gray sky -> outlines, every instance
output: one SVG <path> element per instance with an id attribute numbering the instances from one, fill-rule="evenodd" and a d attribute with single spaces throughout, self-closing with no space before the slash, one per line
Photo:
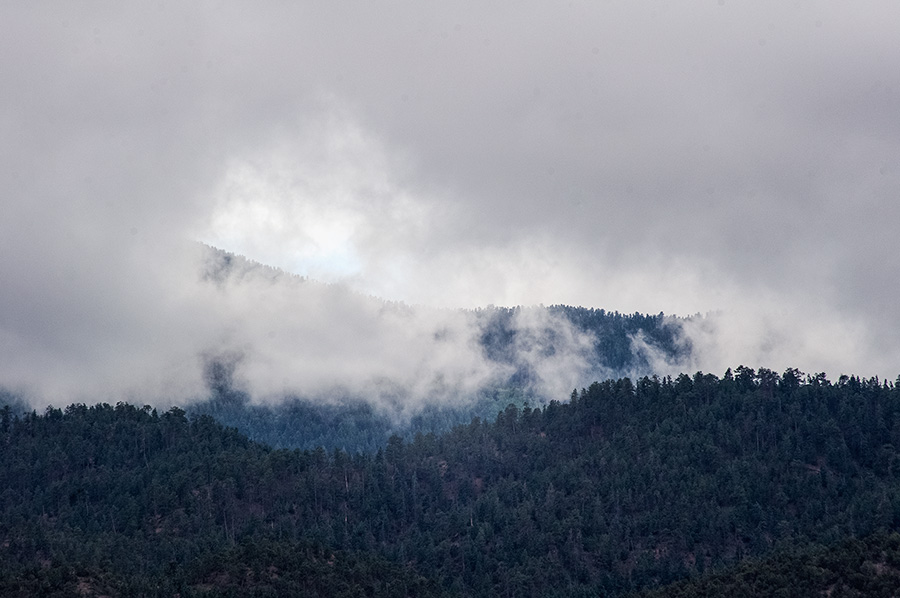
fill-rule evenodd
<path id="1" fill-rule="evenodd" d="M 747 365 L 894 377 L 900 370 L 900 237 L 893 231 L 900 219 L 900 5 L 895 2 L 535 2 L 61 3 L 7 2 L 0 7 L 0 363 L 0 383 L 58 397 L 146 392 L 158 397 L 198 392 L 198 354 L 222 343 L 259 350 L 280 320 L 327 330 L 370 309 L 356 305 L 349 319 L 329 301 L 325 311 L 265 310 L 233 288 L 227 301 L 192 278 L 197 253 L 184 240 L 201 240 L 270 264 L 375 296 L 435 307 L 566 303 L 626 311 L 717 314 L 688 333 L 699 349 L 692 367 L 720 373 L 728 366 Z M 296 339 L 274 358 L 247 365 L 260 385 L 275 378 L 304 386 L 289 355 L 324 356 Z M 388 359 L 377 348 L 400 340 L 373 330 L 370 353 L 353 353 L 375 371 L 411 361 L 402 351 Z M 339 358 L 362 333 L 348 328 L 319 371 L 340 377 Z M 459 380 L 478 369 L 462 342 Z M 428 331 L 441 319 L 429 314 L 412 329 Z"/>

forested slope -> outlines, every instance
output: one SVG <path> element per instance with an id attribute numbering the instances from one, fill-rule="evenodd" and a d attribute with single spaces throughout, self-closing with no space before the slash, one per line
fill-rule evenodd
<path id="1" fill-rule="evenodd" d="M 692 348 L 681 327 L 690 319 L 664 315 L 626 314 L 600 309 L 557 305 L 549 306 L 490 307 L 471 310 L 454 310 L 453 327 L 461 345 L 442 349 L 451 353 L 472 351 L 484 371 L 492 372 L 479 387 L 443 394 L 409 388 L 414 377 L 388 383 L 377 378 L 360 385 L 343 385 L 336 378 L 325 392 L 300 383 L 282 396 L 254 396 L 242 376 L 242 348 L 218 353 L 214 347 L 203 356 L 209 393 L 186 407 L 191 415 L 208 414 L 227 426 L 235 427 L 252 439 L 279 448 L 338 448 L 352 453 L 377 451 L 393 433 L 409 440 L 417 433 L 442 433 L 475 417 L 493 420 L 510 402 L 520 407 L 543 405 L 555 397 L 560 386 L 622 376 L 639 377 L 689 360 Z M 249 286 L 263 288 L 266 296 L 279 296 L 289 305 L 304 305 L 309 296 L 319 296 L 319 301 L 335 300 L 326 290 L 334 287 L 261 264 L 245 257 L 206 246 L 201 278 L 225 294 Z M 383 314 L 435 312 L 422 306 L 415 308 L 342 290 L 369 308 L 365 320 L 376 326 Z M 432 327 L 443 318 L 432 318 L 418 330 L 426 336 L 445 336 L 444 324 Z M 444 374 L 437 369 L 433 378 L 439 381 Z M 290 338 L 290 326 L 280 333 Z"/>
<path id="2" fill-rule="evenodd" d="M 434 403 L 423 397 L 396 399 L 401 406 L 409 402 L 421 404 L 411 408 L 412 415 L 400 414 L 395 410 L 375 407 L 363 397 L 354 395 L 321 397 L 288 396 L 279 401 L 260 404 L 233 383 L 233 366 L 213 361 L 206 365 L 210 396 L 187 407 L 190 414 L 208 414 L 227 426 L 235 427 L 252 439 L 274 447 L 310 449 L 322 446 L 329 450 L 337 448 L 351 453 L 376 451 L 394 433 L 410 441 L 416 433 L 442 433 L 475 417 L 492 420 L 510 403 L 519 407 L 543 405 L 553 398 L 536 391 L 535 384 L 539 378 L 535 370 L 534 353 L 550 356 L 562 349 L 561 330 L 571 327 L 585 338 L 589 346 L 584 356 L 585 370 L 599 377 L 644 374 L 652 372 L 651 357 L 676 363 L 689 357 L 692 348 L 679 332 L 684 319 L 664 315 L 624 314 L 597 309 L 558 305 L 549 307 L 515 308 L 493 307 L 472 312 L 478 327 L 480 348 L 487 360 L 512 372 L 509 377 L 470 396 L 457 397 L 453 403 Z M 523 331 L 516 323 L 519 316 L 528 311 L 538 314 L 528 317 L 543 324 Z M 522 358 L 523 352 L 530 353 L 531 360 Z"/>
<path id="3" fill-rule="evenodd" d="M 163 414 L 126 405 L 75 406 L 18 419 L 4 409 L 0 430 L 0 590 L 11 595 L 86 585 L 112 595 L 272 591 L 303 579 L 311 596 L 341 579 L 347 595 L 424 595 L 431 594 L 537 596 L 618 595 L 735 565 L 747 557 L 803 552 L 813 542 L 826 545 L 900 526 L 900 390 L 892 384 L 843 376 L 838 382 L 789 370 L 783 374 L 741 368 L 720 378 L 704 373 L 672 379 L 610 380 L 573 393 L 571 400 L 536 409 L 511 406 L 492 422 L 477 420 L 443 435 L 418 435 L 408 443 L 396 435 L 376 454 L 268 449 L 204 416 L 191 420 L 178 408 Z"/>

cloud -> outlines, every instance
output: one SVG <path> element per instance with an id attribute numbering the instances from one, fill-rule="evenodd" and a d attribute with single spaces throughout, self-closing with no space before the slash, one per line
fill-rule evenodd
<path id="1" fill-rule="evenodd" d="M 325 378 L 344 359 L 366 380 L 380 367 L 402 384 L 433 384 L 437 368 L 423 368 L 421 360 L 443 365 L 451 381 L 488 375 L 468 352 L 468 326 L 443 312 L 417 308 L 412 326 L 399 315 L 380 314 L 368 325 L 369 304 L 326 294 L 297 298 L 244 283 L 228 291 L 199 281 L 200 239 L 304 275 L 342 284 L 356 293 L 435 307 L 566 303 L 648 313 L 717 313 L 684 332 L 699 349 L 692 366 L 712 372 L 740 364 L 894 376 L 900 361 L 900 305 L 896 301 L 900 248 L 893 226 L 900 215 L 900 54 L 894 29 L 900 7 L 888 1 L 849 6 L 722 2 L 680 4 L 628 2 L 496 5 L 392 3 L 385 5 L 277 4 L 3 5 L 0 69 L 6 91 L 0 99 L 0 384 L 59 398 L 184 397 L 204 392 L 202 353 L 217 345 L 248 353 L 239 367 L 251 380 L 270 380 L 268 392 Z M 287 330 L 318 340 L 322 351 L 301 351 L 303 365 L 286 358 L 296 348 L 279 336 L 267 342 L 279 308 Z M 332 324 L 342 340 L 356 330 L 360 348 L 333 342 L 323 332 Z M 458 332 L 441 345 L 422 331 L 444 327 Z M 304 321 L 301 309 L 320 314 L 317 322 Z"/>
<path id="2" fill-rule="evenodd" d="M 412 409 L 425 402 L 458 402 L 469 400 L 483 386 L 505 374 L 505 368 L 485 359 L 478 339 L 479 329 L 471 312 L 410 307 L 355 293 L 342 285 L 318 283 L 264 268 L 237 258 L 230 258 L 237 265 L 223 270 L 221 264 L 213 269 L 221 274 L 204 304 L 215 311 L 222 337 L 209 343 L 212 358 L 227 356 L 238 362 L 235 372 L 236 383 L 245 385 L 255 400 L 279 400 L 291 394 L 322 400 L 333 400 L 348 396 L 367 398 L 388 407 Z M 224 254 L 211 251 L 210 260 L 222 261 Z"/>
<path id="3" fill-rule="evenodd" d="M 571 387 L 585 384 L 587 380 L 604 376 L 595 369 L 594 338 L 578 329 L 563 316 L 542 308 L 531 307 L 517 310 L 511 326 L 516 333 L 513 349 L 517 362 L 528 369 L 534 377 L 531 389 L 538 397 L 564 399 Z"/>

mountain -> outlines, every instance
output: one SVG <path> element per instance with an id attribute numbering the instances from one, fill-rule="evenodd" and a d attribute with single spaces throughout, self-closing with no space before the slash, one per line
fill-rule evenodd
<path id="1" fill-rule="evenodd" d="M 338 448 L 352 453 L 377 451 L 394 433 L 410 441 L 418 433 L 443 433 L 476 417 L 491 420 L 511 403 L 520 408 L 543 405 L 557 396 L 560 380 L 565 384 L 622 376 L 640 377 L 690 360 L 692 348 L 681 329 L 689 319 L 663 315 L 623 314 L 600 309 L 555 305 L 547 307 L 491 307 L 474 310 L 458 310 L 468 335 L 474 339 L 475 351 L 486 369 L 501 373 L 480 387 L 439 399 L 416 394 L 402 387 L 373 401 L 366 386 L 349 389 L 337 385 L 327 393 L 287 394 L 262 401 L 239 385 L 240 367 L 230 354 L 218 358 L 212 350 L 205 366 L 209 396 L 188 406 L 189 413 L 210 415 L 227 426 L 236 427 L 252 439 L 277 448 Z M 286 289 L 323 289 L 327 286 L 209 246 L 202 278 L 222 288 L 251 283 Z M 415 308 L 390 303 L 391 311 L 416 312 Z M 442 331 L 425 327 L 420 333 L 440 335 Z M 366 302 L 386 303 L 369 296 Z"/>
<path id="2" fill-rule="evenodd" d="M 610 379 L 574 392 L 567 402 L 553 401 L 540 408 L 509 406 L 491 422 L 478 419 L 440 435 L 420 433 L 408 442 L 395 435 L 377 453 L 352 455 L 340 450 L 277 450 L 257 443 L 205 416 L 189 417 L 178 407 L 162 414 L 125 404 L 70 407 L 17 417 L 8 408 L 0 411 L 0 588 L 2 595 L 64 595 L 74 588 L 105 595 L 269 595 L 295 588 L 298 595 L 617 596 L 728 571 L 750 558 L 805 558 L 813 545 L 842 548 L 900 527 L 900 387 L 892 383 L 844 376 L 832 383 L 825 375 L 741 367 L 720 377 L 699 373 L 671 378 Z M 864 557 L 859 575 L 890 574 L 894 556 L 885 547 L 883 559 Z"/>
<path id="3" fill-rule="evenodd" d="M 442 433 L 475 417 L 491 420 L 508 405 L 537 407 L 563 395 L 569 386 L 612 377 L 628 376 L 635 378 L 690 362 L 693 349 L 682 327 L 695 318 L 617 312 L 564 305 L 446 310 L 413 307 L 358 294 L 345 287 L 318 282 L 203 244 L 199 272 L 217 331 L 197 346 L 196 363 L 203 367 L 206 389 L 188 396 L 163 397 L 163 404 L 183 404 L 191 415 L 208 414 L 227 426 L 235 427 L 253 440 L 275 447 L 375 453 L 394 433 L 409 441 L 418 433 Z M 28 409 L 27 402 L 0 387 L 0 405 L 9 404 L 17 414 Z M 183 388 L 198 387 L 196 371 L 188 359 Z M 330 327 L 343 319 L 354 323 L 336 331 Z M 129 390 L 132 400 L 141 401 L 139 387 Z M 34 396 L 38 405 L 47 398 Z M 381 353 L 393 353 L 382 361 Z"/>

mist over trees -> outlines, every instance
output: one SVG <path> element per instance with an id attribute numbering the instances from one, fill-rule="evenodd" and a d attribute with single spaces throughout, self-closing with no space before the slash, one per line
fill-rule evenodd
<path id="1" fill-rule="evenodd" d="M 563 381 L 601 379 L 609 376 L 644 375 L 657 370 L 661 362 L 671 365 L 690 359 L 691 344 L 680 335 L 681 319 L 663 315 L 623 314 L 601 310 L 558 305 L 547 307 L 486 308 L 472 311 L 477 328 L 476 339 L 485 360 L 504 375 L 481 388 L 448 398 L 410 397 L 406 389 L 401 388 L 373 402 L 365 392 L 345 390 L 317 396 L 286 396 L 270 402 L 259 402 L 235 380 L 238 366 L 234 358 L 210 358 L 205 369 L 210 398 L 187 407 L 189 413 L 208 414 L 224 424 L 238 428 L 250 438 L 277 448 L 339 448 L 352 453 L 377 451 L 393 433 L 410 440 L 416 433 L 442 433 L 475 417 L 491 420 L 508 405 L 537 407 L 563 395 L 556 387 Z M 232 264 L 235 257 L 224 254 L 227 264 Z"/>

